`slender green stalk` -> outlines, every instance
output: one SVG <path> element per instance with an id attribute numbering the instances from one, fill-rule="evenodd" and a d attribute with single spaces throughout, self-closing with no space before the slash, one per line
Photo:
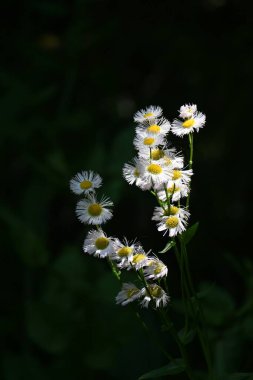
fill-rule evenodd
<path id="1" fill-rule="evenodd" d="M 189 268 L 189 264 L 187 252 L 186 247 L 183 241 L 181 239 L 181 255 L 183 259 L 186 279 L 188 291 L 191 293 L 196 303 L 197 311 L 193 306 L 194 317 L 196 320 L 196 324 L 198 336 L 201 344 L 208 368 L 210 375 L 210 379 L 213 379 L 213 369 L 211 357 L 210 342 L 207 333 L 206 326 L 206 322 L 204 316 L 203 310 L 201 304 L 198 299 L 193 283 L 190 272 Z M 189 293 L 189 300 L 192 304 L 192 300 Z M 198 326 L 200 321 L 201 326 L 202 327 Z"/>
<path id="2" fill-rule="evenodd" d="M 162 309 L 158 309 L 158 312 L 161 318 L 165 324 L 167 326 L 168 330 L 178 346 L 179 349 L 181 354 L 184 361 L 185 367 L 185 371 L 187 374 L 190 380 L 194 380 L 194 379 L 191 367 L 190 366 L 187 352 L 185 348 L 181 342 L 179 338 L 176 330 L 173 323 L 168 316 L 169 315 L 166 315 Z"/>
<path id="3" fill-rule="evenodd" d="M 170 361 L 174 361 L 174 359 L 164 348 L 160 342 L 157 338 L 155 334 L 153 334 L 147 325 L 143 320 L 140 315 L 138 311 L 135 311 L 136 316 L 145 331 L 146 331 L 150 338 L 157 346 L 160 350 Z"/>
<path id="4" fill-rule="evenodd" d="M 193 163 L 193 135 L 191 132 L 189 135 L 189 146 L 190 152 L 189 165 L 189 169 L 192 169 Z M 187 209 L 189 208 L 190 196 L 190 190 L 189 192 L 186 203 L 186 207 Z"/>
<path id="5" fill-rule="evenodd" d="M 189 361 L 187 352 L 185 349 L 179 338 L 176 330 L 173 323 L 168 316 L 164 312 L 161 308 L 157 308 L 159 309 L 155 309 L 155 310 L 160 316 L 162 320 L 165 324 L 167 326 L 168 330 L 178 346 L 180 352 L 184 361 L 185 367 L 185 371 L 187 374 L 190 380 L 194 380 L 191 367 L 190 368 Z M 140 272 L 137 272 L 139 278 L 142 282 L 147 292 L 151 299 L 151 301 L 154 305 L 154 299 L 150 291 L 142 270 L 138 271 Z"/>

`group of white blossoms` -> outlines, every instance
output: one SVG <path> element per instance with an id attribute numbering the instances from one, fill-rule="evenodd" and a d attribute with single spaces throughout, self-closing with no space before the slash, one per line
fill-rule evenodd
<path id="1" fill-rule="evenodd" d="M 184 170 L 184 159 L 174 148 L 168 147 L 166 136 L 170 130 L 176 135 L 181 137 L 199 130 L 205 123 L 205 115 L 197 111 L 197 105 L 187 104 L 180 108 L 179 113 L 180 119 L 175 119 L 172 124 L 162 116 L 162 111 L 160 107 L 151 106 L 134 114 L 134 120 L 137 124 L 134 144 L 139 154 L 133 159 L 132 163 L 124 165 L 123 174 L 129 184 L 134 184 L 143 190 L 148 190 L 156 196 L 160 207 L 155 207 L 152 219 L 156 221 L 158 230 L 168 234 L 171 238 L 184 231 L 190 214 L 187 209 L 180 204 L 180 199 L 188 196 L 190 189 L 190 181 L 193 173 L 192 169 Z M 132 270 L 136 271 L 143 287 L 139 288 L 134 283 L 125 283 L 116 298 L 118 304 L 125 305 L 136 300 L 140 301 L 141 306 L 146 307 L 152 302 L 153 307 L 164 307 L 169 302 L 169 297 L 161 286 L 154 281 L 167 277 L 167 266 L 158 258 L 149 252 L 145 252 L 140 243 L 130 242 L 125 238 L 121 241 L 117 238 L 107 236 L 101 226 L 113 217 L 110 207 L 114 204 L 107 198 L 103 197 L 98 201 L 95 191 L 102 183 L 102 178 L 97 174 L 91 171 L 84 171 L 77 174 L 70 182 L 70 187 L 73 192 L 85 197 L 77 203 L 76 212 L 78 219 L 83 223 L 94 225 L 97 229 L 90 230 L 84 242 L 83 251 L 100 258 L 107 258 L 120 269 Z"/>

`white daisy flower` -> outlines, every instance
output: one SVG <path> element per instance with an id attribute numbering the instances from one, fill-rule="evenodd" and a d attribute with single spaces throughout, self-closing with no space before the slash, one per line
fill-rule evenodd
<path id="1" fill-rule="evenodd" d="M 97 257 L 104 258 L 114 253 L 113 243 L 112 238 L 106 236 L 106 234 L 101 230 L 92 230 L 90 231 L 89 231 L 87 236 L 84 242 L 83 248 L 84 252 L 86 252 Z"/>
<path id="2" fill-rule="evenodd" d="M 172 181 L 169 181 L 167 185 L 167 188 L 168 196 L 170 196 L 173 203 L 174 202 L 178 201 L 180 199 L 188 196 L 190 190 L 188 185 L 180 183 L 181 184 L 174 185 L 176 184 Z M 157 194 L 159 198 L 159 199 L 165 202 L 167 199 L 166 193 L 164 189 L 160 190 Z"/>
<path id="3" fill-rule="evenodd" d="M 200 128 L 204 126 L 206 120 L 206 116 L 200 112 L 196 112 L 191 118 L 184 120 L 175 119 L 172 124 L 171 129 L 174 134 L 182 137 L 187 134 L 194 132 L 195 129 L 198 132 Z"/>
<path id="4" fill-rule="evenodd" d="M 179 117 L 185 119 L 193 118 L 197 111 L 197 105 L 193 104 L 187 104 L 182 106 L 181 105 L 179 112 Z"/>
<path id="5" fill-rule="evenodd" d="M 91 224 L 96 225 L 100 225 L 106 222 L 112 218 L 112 211 L 107 208 L 114 205 L 108 198 L 103 197 L 99 203 L 96 198 L 92 193 L 87 199 L 80 200 L 77 204 L 76 209 L 76 213 L 79 220 L 83 223 Z"/>
<path id="6" fill-rule="evenodd" d="M 143 179 L 141 175 L 141 165 L 139 159 L 135 157 L 133 160 L 133 163 L 128 164 L 126 163 L 123 168 L 123 175 L 127 182 L 131 185 L 135 183 L 135 184 L 143 190 L 146 190 L 146 183 Z"/>
<path id="7" fill-rule="evenodd" d="M 118 266 L 119 268 L 124 269 L 131 270 L 129 269 L 134 269 L 138 271 L 146 265 L 150 259 L 149 257 L 149 253 L 146 253 L 142 247 L 140 246 L 136 246 L 132 257 L 130 262 L 126 261 L 125 262 L 124 264 L 120 263 Z"/>
<path id="8" fill-rule="evenodd" d="M 99 174 L 95 173 L 92 171 L 83 171 L 79 173 L 78 173 L 71 179 L 70 184 L 70 190 L 76 194 L 83 194 L 81 193 L 87 194 L 94 191 L 95 188 L 99 188 L 100 187 L 102 183 L 102 179 Z"/>
<path id="9" fill-rule="evenodd" d="M 140 124 L 136 129 L 136 131 L 137 135 L 142 133 L 144 132 L 148 135 L 164 135 L 168 133 L 170 129 L 171 126 L 168 120 L 164 118 L 163 118 L 159 120 L 156 120 L 156 122 L 152 121 L 154 120 L 149 120 L 149 122 L 144 124 Z"/>
<path id="10" fill-rule="evenodd" d="M 118 266 L 122 268 L 127 266 L 132 260 L 136 248 L 136 244 L 132 243 L 132 244 L 125 238 L 122 243 L 119 239 L 116 238 L 113 243 L 114 250 L 114 254 L 111 257 L 111 259 L 116 261 L 118 262 Z"/>
<path id="11" fill-rule="evenodd" d="M 146 184 L 146 189 L 150 189 L 154 187 L 156 189 L 160 187 L 165 183 L 166 183 L 170 180 L 172 176 L 172 172 L 171 171 L 167 166 L 159 164 L 159 163 L 143 159 L 143 160 L 139 161 L 141 162 L 141 172 L 143 180 Z"/>
<path id="12" fill-rule="evenodd" d="M 175 184 L 175 186 L 176 186 L 180 184 L 184 184 L 189 185 L 190 181 L 191 181 L 191 177 L 193 174 L 193 173 L 192 169 L 186 170 L 181 170 L 177 168 L 178 169 L 173 169 L 172 174 L 171 182 Z"/>
<path id="13" fill-rule="evenodd" d="M 134 142 L 133 143 L 135 147 L 138 151 L 142 151 L 148 148 L 151 148 L 156 147 L 159 145 L 164 145 L 165 143 L 164 135 L 160 135 L 148 134 L 145 132 L 141 132 L 134 138 Z"/>
<path id="14" fill-rule="evenodd" d="M 182 233 L 186 229 L 185 226 L 187 225 L 187 221 L 188 217 L 182 218 L 178 215 L 172 215 L 168 216 L 164 216 L 157 225 L 158 231 L 165 231 L 164 235 L 168 232 L 169 232 L 169 236 L 172 237 Z"/>
<path id="15" fill-rule="evenodd" d="M 160 117 L 162 116 L 162 108 L 158 106 L 152 106 L 152 105 L 144 109 L 143 109 L 135 113 L 134 117 L 134 121 L 138 123 L 144 123 L 151 120 L 155 120 Z"/>
<path id="16" fill-rule="evenodd" d="M 122 289 L 118 294 L 116 297 L 116 304 L 120 304 L 123 306 L 127 305 L 127 304 L 132 302 L 138 299 L 142 296 L 143 292 L 143 289 L 141 289 L 137 288 L 134 284 L 130 283 L 123 283 Z"/>
<path id="17" fill-rule="evenodd" d="M 169 211 L 167 207 L 165 210 L 161 207 L 155 207 L 153 215 L 152 220 L 156 221 L 160 221 L 165 217 L 171 216 L 175 216 L 179 217 L 182 220 L 186 220 L 189 218 L 190 214 L 186 209 L 182 207 L 178 207 L 172 204 L 170 205 L 170 209 Z"/>
<path id="18" fill-rule="evenodd" d="M 171 168 L 179 168 L 177 169 L 183 168 L 184 164 L 184 158 L 177 153 L 175 148 L 165 148 L 167 147 L 157 148 L 156 147 L 151 149 L 152 150 L 146 148 L 139 151 L 139 156 L 144 158 L 146 159 L 150 159 L 157 162 L 163 164 L 161 165 L 167 166 Z"/>
<path id="19" fill-rule="evenodd" d="M 148 307 L 149 304 L 151 300 L 153 300 L 156 308 L 161 307 L 165 307 L 168 303 L 170 298 L 169 297 L 166 293 L 159 285 L 155 284 L 149 284 L 148 287 L 148 292 L 146 288 L 145 290 L 145 294 L 144 298 L 141 302 L 141 305 L 144 307 Z"/>
<path id="20" fill-rule="evenodd" d="M 149 260 L 146 267 L 145 267 L 143 272 L 146 279 L 147 280 L 155 280 L 167 276 L 168 270 L 167 266 L 160 260 L 157 258 L 153 258 Z"/>

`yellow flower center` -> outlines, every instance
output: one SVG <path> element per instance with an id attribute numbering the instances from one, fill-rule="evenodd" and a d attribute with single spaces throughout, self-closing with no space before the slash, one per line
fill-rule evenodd
<path id="1" fill-rule="evenodd" d="M 162 293 L 161 288 L 159 286 L 155 286 L 153 287 L 149 287 L 149 290 L 152 296 L 156 298 L 157 298 L 161 297 Z"/>
<path id="2" fill-rule="evenodd" d="M 102 212 L 102 208 L 100 204 L 96 203 L 92 204 L 88 207 L 88 212 L 90 215 L 96 217 L 94 216 L 99 216 L 101 213 Z"/>
<path id="3" fill-rule="evenodd" d="M 159 133 L 161 129 L 159 125 L 155 124 L 151 125 L 147 128 L 147 130 L 148 132 L 157 134 Z"/>
<path id="4" fill-rule="evenodd" d="M 80 188 L 83 190 L 86 190 L 92 187 L 92 182 L 87 180 L 83 180 L 80 184 Z"/>
<path id="5" fill-rule="evenodd" d="M 136 264 L 137 264 L 143 260 L 146 259 L 146 255 L 144 254 L 138 254 L 134 255 L 133 259 L 133 263 Z"/>
<path id="6" fill-rule="evenodd" d="M 123 257 L 129 256 L 132 253 L 133 249 L 133 248 L 126 246 L 125 246 L 121 248 L 117 251 L 118 256 Z"/>
<path id="7" fill-rule="evenodd" d="M 127 298 L 130 298 L 138 293 L 140 291 L 137 289 L 131 289 L 127 291 Z"/>
<path id="8" fill-rule="evenodd" d="M 162 167 L 160 165 L 156 164 L 151 164 L 147 167 L 147 171 L 151 173 L 152 174 L 157 175 L 161 173 L 162 173 Z"/>
<path id="9" fill-rule="evenodd" d="M 159 149 L 154 149 L 153 151 L 152 149 L 151 155 L 151 159 L 154 160 L 158 160 L 164 157 L 164 153 L 163 150 Z"/>
<path id="10" fill-rule="evenodd" d="M 164 159 L 166 167 L 167 166 L 171 164 L 172 162 L 172 161 L 169 156 L 165 156 Z"/>
<path id="11" fill-rule="evenodd" d="M 139 177 L 140 173 L 137 168 L 135 168 L 134 173 L 133 173 L 135 177 Z"/>
<path id="12" fill-rule="evenodd" d="M 95 244 L 96 248 L 100 250 L 102 250 L 108 247 L 109 243 L 109 239 L 105 237 L 100 237 L 96 239 Z"/>
<path id="13" fill-rule="evenodd" d="M 195 120 L 193 119 L 189 119 L 185 121 L 182 123 L 182 125 L 184 128 L 188 128 L 192 127 L 195 123 Z"/>
<path id="14" fill-rule="evenodd" d="M 175 187 L 173 184 L 172 186 L 167 188 L 168 193 L 170 193 L 170 194 L 178 192 L 180 189 L 179 187 Z"/>
<path id="15" fill-rule="evenodd" d="M 156 268 L 154 270 L 154 274 L 158 274 L 162 272 L 161 271 L 163 270 L 163 265 L 161 264 L 157 264 Z"/>
<path id="16" fill-rule="evenodd" d="M 166 221 L 166 223 L 165 221 L 167 227 L 169 228 L 173 228 L 177 227 L 177 226 L 179 223 L 179 219 L 175 216 L 169 216 Z"/>
<path id="17" fill-rule="evenodd" d="M 148 118 L 153 116 L 154 114 L 151 112 L 147 112 L 149 113 L 145 113 L 144 116 L 143 114 L 144 118 Z"/>
<path id="18" fill-rule="evenodd" d="M 177 180 L 181 178 L 182 176 L 182 172 L 179 170 L 173 170 L 173 176 L 172 180 Z"/>
<path id="19" fill-rule="evenodd" d="M 171 206 L 170 207 L 170 214 L 173 215 L 177 214 L 179 210 L 179 208 L 173 205 Z"/>
<path id="20" fill-rule="evenodd" d="M 149 146 L 153 144 L 155 140 L 154 138 L 150 137 L 145 137 L 143 141 L 144 145 L 148 145 Z"/>

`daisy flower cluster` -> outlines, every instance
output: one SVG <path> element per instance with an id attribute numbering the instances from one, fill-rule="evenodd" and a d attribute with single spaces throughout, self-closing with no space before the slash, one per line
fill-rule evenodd
<path id="1" fill-rule="evenodd" d="M 147 190 L 152 192 L 156 196 L 159 206 L 155 208 L 152 220 L 156 221 L 158 230 L 172 237 L 182 233 L 186 228 L 190 214 L 187 207 L 182 206 L 181 199 L 189 196 L 191 177 L 193 173 L 192 169 L 184 165 L 184 156 L 168 143 L 167 136 L 170 131 L 178 136 L 183 137 L 186 133 L 191 135 L 194 130 L 198 131 L 205 124 L 205 115 L 197 111 L 197 105 L 187 104 L 181 107 L 179 111 L 179 119 L 175 119 L 172 124 L 163 116 L 162 108 L 155 106 L 151 106 L 137 112 L 134 116 L 134 120 L 137 124 L 136 129 L 136 134 L 133 143 L 137 151 L 137 156 L 133 158 L 132 162 L 125 164 L 123 168 L 123 176 L 130 185 L 134 184 L 142 190 Z"/>
<path id="2" fill-rule="evenodd" d="M 84 197 L 77 202 L 76 211 L 77 218 L 83 223 L 94 226 L 88 233 L 84 241 L 83 250 L 86 253 L 102 259 L 107 259 L 119 277 L 122 270 L 132 270 L 137 274 L 136 278 L 141 285 L 138 287 L 132 283 L 123 283 L 122 289 L 116 297 L 116 304 L 126 305 L 136 300 L 139 300 L 141 306 L 146 307 L 151 303 L 154 308 L 165 307 L 169 300 L 169 297 L 161 286 L 155 283 L 166 277 L 168 271 L 166 265 L 154 255 L 144 250 L 140 243 L 130 242 L 125 238 L 122 241 L 115 237 L 107 236 L 102 227 L 106 222 L 112 218 L 112 213 L 111 208 L 113 204 L 109 199 L 103 196 L 99 201 L 95 191 L 102 185 L 102 179 L 99 174 L 89 171 L 83 171 L 78 173 L 70 180 L 70 189 L 76 194 Z"/>
<path id="3" fill-rule="evenodd" d="M 155 106 L 151 106 L 137 112 L 133 117 L 136 124 L 136 134 L 133 143 L 138 153 L 131 163 L 125 164 L 123 168 L 123 176 L 130 185 L 134 184 L 142 190 L 149 190 L 156 198 L 159 204 L 154 210 L 152 219 L 157 223 L 158 230 L 168 234 L 172 239 L 186 229 L 189 217 L 188 204 L 182 206 L 182 199 L 189 196 L 191 178 L 193 174 L 191 167 L 185 167 L 183 155 L 168 143 L 167 136 L 170 131 L 178 136 L 188 135 L 191 142 L 193 130 L 197 131 L 205 124 L 205 115 L 197 111 L 197 106 L 193 104 L 186 104 L 179 109 L 179 119 L 175 119 L 172 124 L 163 116 L 162 108 Z M 104 196 L 99 199 L 96 194 L 96 190 L 102 186 L 102 179 L 99 174 L 89 171 L 82 171 L 74 176 L 70 182 L 70 188 L 76 195 L 82 195 L 82 199 L 78 201 L 76 208 L 77 217 L 80 222 L 93 226 L 84 240 L 83 251 L 98 258 L 107 259 L 111 266 L 113 271 L 119 279 L 123 270 L 136 272 L 136 281 L 140 286 L 133 283 L 123 283 L 122 289 L 116 297 L 116 304 L 126 305 L 137 300 L 143 308 L 151 304 L 154 308 L 165 307 L 169 301 L 169 297 L 161 285 L 161 279 L 165 280 L 168 270 L 166 265 L 156 256 L 150 252 L 146 252 L 139 242 L 129 242 L 125 237 L 122 241 L 116 237 L 108 236 L 101 227 L 112 218 L 112 202 Z"/>

